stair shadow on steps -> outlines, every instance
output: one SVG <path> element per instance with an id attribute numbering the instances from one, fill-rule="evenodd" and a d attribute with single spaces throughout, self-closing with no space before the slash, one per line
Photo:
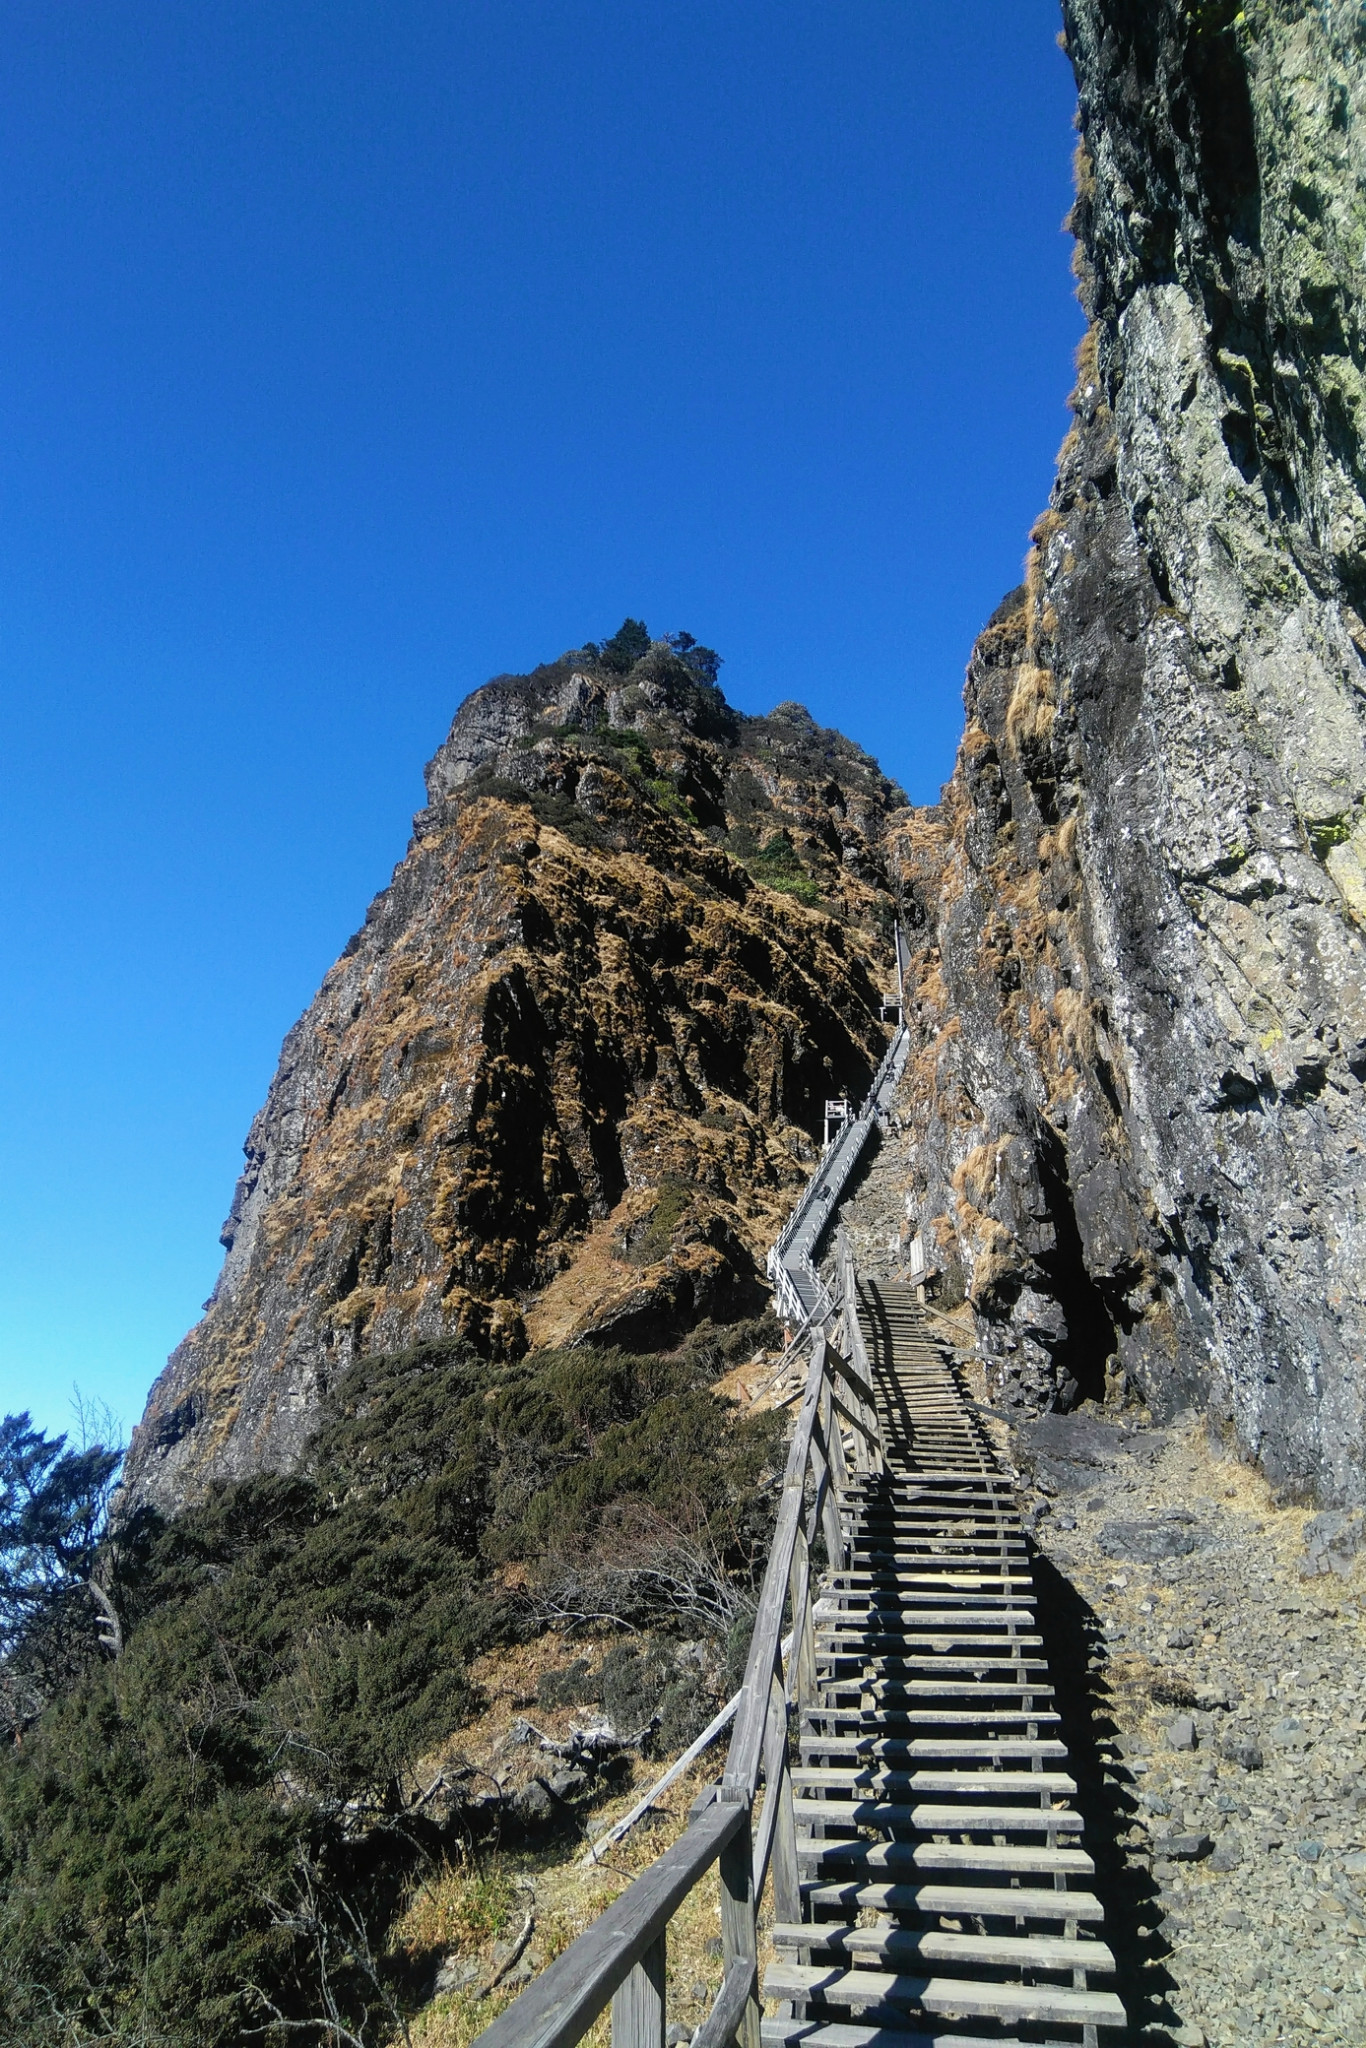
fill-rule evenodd
<path id="1" fill-rule="evenodd" d="M 1104 1905 L 1106 1937 L 1117 1961 L 1114 1987 L 1130 2016 L 1128 2029 L 1106 2037 L 1108 2048 L 1169 2048 L 1181 2019 L 1173 2002 L 1178 1987 L 1165 1964 L 1173 1949 L 1161 1930 L 1163 1911 L 1151 1872 L 1127 1855 L 1121 1840 L 1139 1813 L 1134 1781 L 1117 1751 L 1109 1755 L 1117 1729 L 1109 1707 L 1110 1691 L 1103 1669 L 1103 1636 L 1100 1619 L 1083 1595 L 1031 1541 L 1029 1548 L 1037 1600 L 1036 1621 L 1056 1689 L 1055 1703 L 1078 1791 L 1073 1802 L 1085 1820 L 1084 1842 L 1095 1863 L 1094 1891 Z"/>

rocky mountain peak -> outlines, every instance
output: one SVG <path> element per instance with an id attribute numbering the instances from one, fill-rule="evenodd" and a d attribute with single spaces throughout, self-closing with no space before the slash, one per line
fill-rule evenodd
<path id="1" fill-rule="evenodd" d="M 291 1465 L 312 1433 L 326 1389 L 357 1355 L 443 1337 L 466 1339 L 493 1361 L 547 1344 L 619 1342 L 667 1349 L 707 1323 L 728 1329 L 764 1313 L 763 1255 L 815 1156 L 824 1096 L 863 1089 L 887 1042 L 882 1006 L 895 904 L 887 836 L 906 801 L 867 754 L 790 703 L 766 718 L 739 715 L 714 684 L 716 657 L 683 635 L 657 642 L 631 621 L 644 646 L 579 649 L 524 676 L 500 676 L 466 697 L 428 771 L 428 799 L 405 857 L 287 1041 L 223 1233 L 226 1261 L 205 1315 L 158 1380 L 129 1456 L 129 1497 L 175 1508 L 213 1479 Z"/>

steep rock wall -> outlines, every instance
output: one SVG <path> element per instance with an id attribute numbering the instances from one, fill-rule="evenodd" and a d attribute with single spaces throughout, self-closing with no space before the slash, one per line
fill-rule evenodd
<path id="1" fill-rule="evenodd" d="M 1078 278 L 1091 322 L 1051 505 L 1036 529 L 1025 587 L 1007 601 L 974 650 L 960 762 L 934 825 L 902 857 L 917 894 L 943 858 L 933 968 L 919 998 L 923 1045 L 906 1087 L 907 1189 L 951 1297 L 966 1289 L 1005 1398 L 1038 1407 L 1134 1388 L 1159 1411 L 1202 1404 L 1288 1489 L 1342 1501 L 1366 1497 L 1366 1121 L 1366 902 L 1362 270 L 1366 223 L 1366 42 L 1355 6 L 1176 4 L 1176 0 L 1067 0 L 1066 36 L 1079 84 Z"/>
<path id="2" fill-rule="evenodd" d="M 863 754 L 792 706 L 746 721 L 661 644 L 625 675 L 584 654 L 474 693 L 434 761 L 410 853 L 286 1046 L 225 1234 L 229 1254 L 213 1302 L 159 1380 L 129 1460 L 131 1495 L 173 1506 L 213 1476 L 291 1462 L 311 1429 L 320 1388 L 357 1351 L 460 1331 L 489 1353 L 585 1338 L 655 1344 L 758 1305 L 762 1252 L 808 1167 L 823 1093 L 861 1085 L 881 1047 L 879 968 L 894 898 L 913 943 L 900 1186 L 948 1302 L 967 1296 L 1002 1399 L 1031 1409 L 1137 1395 L 1161 1413 L 1198 1403 L 1289 1492 L 1366 1499 L 1366 947 L 1366 335 L 1366 57 L 1359 9 L 1340 0 L 1067 0 L 1063 17 L 1079 89 L 1077 276 L 1090 323 L 1052 501 L 1036 528 L 1025 574 L 973 651 L 959 764 L 939 806 L 912 812 Z"/>

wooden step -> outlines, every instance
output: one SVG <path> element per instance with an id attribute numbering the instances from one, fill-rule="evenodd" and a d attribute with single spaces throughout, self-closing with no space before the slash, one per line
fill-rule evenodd
<path id="1" fill-rule="evenodd" d="M 855 1798 L 840 1802 L 794 1797 L 791 1807 L 797 1825 L 833 1824 L 887 1829 L 904 1828 L 928 1835 L 937 1834 L 1036 1832 L 1052 1834 L 1081 1833 L 1084 1822 L 1076 1809 L 991 1803 L 954 1805 L 925 1801 L 912 1803 Z"/>
<path id="2" fill-rule="evenodd" d="M 993 1605 L 976 1605 L 976 1595 L 960 1594 L 942 1595 L 936 1603 L 901 1602 L 838 1608 L 829 1597 L 817 1602 L 812 1613 L 816 1629 L 865 1630 L 883 1634 L 909 1628 L 922 1631 L 961 1628 L 1005 1630 L 1036 1627 L 1036 1620 L 1031 1605 L 1003 1600 Z"/>
<path id="3" fill-rule="evenodd" d="M 933 1498 L 925 1497 L 900 1501 L 889 1500 L 853 1502 L 846 1497 L 841 1506 L 848 1519 L 864 1523 L 892 1521 L 907 1525 L 951 1523 L 1021 1526 L 1019 1512 L 1013 1501 L 1003 1500 L 991 1504 L 941 1495 Z"/>
<path id="4" fill-rule="evenodd" d="M 952 1507 L 966 1511 L 1019 1512 L 1020 1499 L 1019 1486 L 981 1459 L 980 1448 L 965 1437 L 935 1445 L 936 1456 L 927 1456 L 929 1445 L 922 1444 L 919 1454 L 885 1466 L 883 1471 L 863 1484 L 852 1484 L 841 1492 L 845 1502 L 860 1510 L 886 1505 Z"/>
<path id="5" fill-rule="evenodd" d="M 1004 1737 L 969 1739 L 903 1738 L 876 1736 L 816 1736 L 808 1733 L 801 1738 L 801 1752 L 855 1758 L 904 1759 L 908 1761 L 986 1760 L 1008 1762 L 1027 1760 L 1067 1760 L 1067 1746 L 1059 1740 Z"/>
<path id="6" fill-rule="evenodd" d="M 1124 2026 L 1127 2018 L 1120 2000 L 1112 1993 L 1053 1986 L 977 1983 L 964 1979 L 800 1964 L 779 1960 L 764 1973 L 764 1998 L 799 2000 L 854 2007 L 904 2007 L 942 2016 L 1004 2019 L 1008 2021 L 1100 2026 Z"/>
<path id="7" fill-rule="evenodd" d="M 890 1500 L 912 1503 L 928 1498 L 967 1503 L 983 1503 L 993 1508 L 1015 1504 L 1018 1493 L 1012 1480 L 975 1472 L 971 1478 L 958 1481 L 941 1476 L 895 1475 L 853 1479 L 844 1490 L 844 1499 L 862 1505 Z"/>
<path id="8" fill-rule="evenodd" d="M 1023 1526 L 1016 1515 L 1002 1516 L 999 1521 L 961 1513 L 917 1514 L 913 1511 L 888 1510 L 872 1512 L 844 1512 L 841 1518 L 843 1527 L 858 1541 L 865 1542 L 872 1535 L 894 1537 L 898 1542 L 961 1541 L 976 1540 L 993 1547 L 999 1542 L 1023 1543 Z"/>
<path id="9" fill-rule="evenodd" d="M 963 1574 L 917 1573 L 912 1570 L 899 1579 L 890 1577 L 883 1583 L 848 1584 L 836 1581 L 822 1585 L 812 1608 L 821 1617 L 932 1615 L 957 1608 L 965 1612 L 999 1613 L 1002 1608 L 1032 1609 L 1038 1602 L 1030 1578 L 997 1573 L 986 1576 L 974 1572 Z"/>
<path id="10" fill-rule="evenodd" d="M 844 1516 L 840 1520 L 846 1542 L 862 1553 L 882 1542 L 898 1550 L 903 1548 L 912 1562 L 932 1546 L 948 1544 L 960 1547 L 971 1546 L 981 1553 L 1004 1554 L 1023 1553 L 1023 1530 L 1014 1518 L 995 1527 L 974 1519 L 948 1517 L 915 1521 L 889 1518 L 862 1519 Z"/>
<path id="11" fill-rule="evenodd" d="M 1042 1638 L 1036 1633 L 1024 1633 L 1032 1618 L 1020 1616 L 1021 1628 L 987 1635 L 988 1626 L 1000 1631 L 1000 1619 L 994 1616 L 966 1626 L 950 1615 L 934 1628 L 901 1628 L 894 1630 L 875 1630 L 852 1623 L 842 1627 L 828 1622 L 817 1625 L 815 1632 L 819 1654 L 825 1653 L 822 1646 L 830 1645 L 828 1654 L 847 1656 L 860 1649 L 882 1654 L 891 1646 L 926 1648 L 938 1654 L 947 1650 L 959 1639 L 965 1648 L 1002 1654 L 1017 1648 L 1041 1648 Z"/>
<path id="12" fill-rule="evenodd" d="M 1077 1848 L 1038 1844 L 986 1844 L 831 1841 L 808 1837 L 797 1837 L 798 1857 L 831 1869 L 894 1872 L 943 1871 L 957 1874 L 980 1873 L 983 1877 L 1040 1875 L 1089 1878 L 1094 1875 L 1094 1863 L 1088 1852 Z"/>
<path id="13" fill-rule="evenodd" d="M 817 1949 L 836 1958 L 885 1964 L 899 1970 L 929 1963 L 1113 1974 L 1116 1960 L 1102 1939 L 1031 1934 L 990 1936 L 944 1931 L 850 1926 L 832 1922 L 777 1924 L 770 1930 L 774 1947 L 783 1952 L 798 1948 Z"/>
<path id="14" fill-rule="evenodd" d="M 904 1476 L 906 1485 L 951 1485 L 991 1478 L 991 1466 L 987 1464 L 972 1464 L 966 1468 L 944 1464 L 925 1464 L 919 1468 L 905 1468 Z"/>
<path id="15" fill-rule="evenodd" d="M 761 2021 L 761 2048 L 1029 2048 L 1017 2038 L 993 2034 L 989 2040 L 980 2036 L 966 2036 L 956 2030 L 951 2034 L 917 2032 L 823 2021 L 772 2018 Z"/>
<path id="16" fill-rule="evenodd" d="M 862 1688 L 870 1696 L 899 1704 L 925 1697 L 992 1699 L 1027 1695 L 1032 1698 L 1052 1699 L 1053 1689 L 1045 1680 L 1017 1681 L 998 1678 L 984 1679 L 978 1682 L 946 1678 L 942 1680 L 927 1678 L 870 1679 Z M 830 1682 L 832 1690 L 850 1690 L 856 1681 L 835 1679 Z"/>
<path id="17" fill-rule="evenodd" d="M 1028 1560 L 1023 1544 L 1007 1542 L 987 1551 L 977 1542 L 954 1542 L 950 1536 L 937 1536 L 923 1543 L 908 1539 L 892 1544 L 859 1540 L 850 1545 L 850 1562 L 855 1571 L 897 1565 L 898 1571 L 933 1571 L 938 1564 L 948 1571 L 976 1571 L 985 1577 L 1000 1579 L 1024 1573 Z"/>
<path id="18" fill-rule="evenodd" d="M 924 1502 L 909 1506 L 882 1506 L 870 1508 L 851 1506 L 847 1501 L 841 1504 L 845 1523 L 862 1527 L 903 1526 L 909 1528 L 952 1526 L 967 1528 L 983 1526 L 993 1531 L 1001 1527 L 1022 1535 L 1023 1527 L 1018 1514 L 1013 1508 L 997 1511 L 955 1502 Z"/>
<path id="19" fill-rule="evenodd" d="M 1104 1907 L 1092 1893 L 978 1885 L 871 1883 L 808 1883 L 802 1887 L 802 1896 L 812 1909 L 838 1908 L 848 1916 L 862 1911 L 995 1918 L 1100 1922 L 1104 1919 Z"/>
<path id="20" fill-rule="evenodd" d="M 844 1567 L 830 1577 L 830 1586 L 860 1590 L 922 1583 L 931 1590 L 994 1584 L 1030 1586 L 1033 1582 L 1029 1558 L 994 1558 L 984 1566 L 960 1563 L 953 1559 L 919 1555 L 901 1562 L 892 1551 L 887 1561 Z"/>
<path id="21" fill-rule="evenodd" d="M 894 1796 L 898 1794 L 963 1793 L 993 1797 L 1009 1794 L 1066 1797 L 1076 1796 L 1076 1782 L 1065 1773 L 1040 1771 L 975 1771 L 948 1769 L 884 1770 L 799 1766 L 789 1772 L 794 1787 Z"/>
<path id="22" fill-rule="evenodd" d="M 814 1703 L 801 1709 L 804 1728 L 827 1722 L 855 1727 L 895 1742 L 901 1739 L 887 1732 L 896 1726 L 975 1729 L 990 1726 L 1016 1730 L 1028 1725 L 1054 1725 L 1061 1717 L 1053 1710 L 1032 1710 L 1011 1707 L 985 1708 L 980 1712 L 962 1708 L 931 1709 L 913 1706 L 890 1712 L 878 1713 L 859 1706 L 818 1705 Z"/>
<path id="23" fill-rule="evenodd" d="M 841 1506 L 847 1521 L 863 1526 L 890 1524 L 908 1527 L 952 1525 L 1021 1528 L 1020 1516 L 1014 1504 L 1005 1501 L 993 1506 L 943 1498 L 910 1502 L 851 1503 L 846 1499 Z"/>
<path id="24" fill-rule="evenodd" d="M 853 1556 L 868 1561 L 890 1559 L 907 1569 L 924 1565 L 928 1559 L 940 1558 L 959 1570 L 971 1568 L 984 1569 L 994 1565 L 1024 1563 L 1026 1553 L 1022 1542 L 1006 1539 L 989 1547 L 976 1538 L 928 1537 L 922 1539 L 902 1533 L 894 1543 L 880 1537 L 876 1540 L 856 1532 L 851 1544 Z"/>
<path id="25" fill-rule="evenodd" d="M 1033 1581 L 1027 1562 L 984 1571 L 974 1567 L 962 1570 L 951 1562 L 918 1558 L 901 1569 L 891 1566 L 883 1569 L 842 1571 L 829 1582 L 829 1597 L 872 1597 L 877 1593 L 896 1594 L 898 1598 L 912 1597 L 945 1598 L 961 1596 L 977 1600 L 1034 1600 Z M 1000 1592 L 988 1592 L 986 1588 L 1000 1588 Z"/>
<path id="26" fill-rule="evenodd" d="M 991 1656 L 985 1649 L 977 1656 L 953 1655 L 946 1652 L 920 1658 L 873 1652 L 866 1647 L 842 1650 L 817 1645 L 818 1667 L 831 1667 L 840 1663 L 857 1662 L 861 1671 L 867 1676 L 870 1690 L 877 1683 L 895 1679 L 914 1684 L 919 1680 L 930 1682 L 940 1672 L 974 1672 L 984 1674 L 1014 1670 L 1022 1675 L 1047 1672 L 1046 1662 L 1038 1657 L 1012 1656 L 1005 1651 Z M 838 1678 L 825 1677 L 823 1683 L 839 1683 Z"/>

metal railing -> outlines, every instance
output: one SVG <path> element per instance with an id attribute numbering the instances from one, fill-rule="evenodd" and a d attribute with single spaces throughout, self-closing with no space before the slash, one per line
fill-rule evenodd
<path id="1" fill-rule="evenodd" d="M 785 1923 L 802 1918 L 789 1759 L 789 1719 L 814 1697 L 816 1677 L 813 1552 L 820 1541 L 832 1571 L 846 1564 L 839 1502 L 851 1474 L 883 1470 L 883 1445 L 867 1356 L 857 1318 L 857 1284 L 848 1239 L 840 1232 L 835 1300 L 811 1333 L 811 1356 L 802 1405 L 795 1425 L 732 1738 L 722 1779 L 695 1801 L 687 1830 L 478 2037 L 477 2048 L 572 2048 L 611 2002 L 613 2048 L 663 2048 L 666 2026 L 667 1928 L 682 1903 L 716 1865 L 719 1879 L 724 1968 L 720 1991 L 695 2038 L 694 2048 L 760 2048 L 756 1913 L 766 1885 L 771 1883 L 775 1916 Z M 761 1783 L 765 1793 L 756 1824 L 755 1805 Z"/>

